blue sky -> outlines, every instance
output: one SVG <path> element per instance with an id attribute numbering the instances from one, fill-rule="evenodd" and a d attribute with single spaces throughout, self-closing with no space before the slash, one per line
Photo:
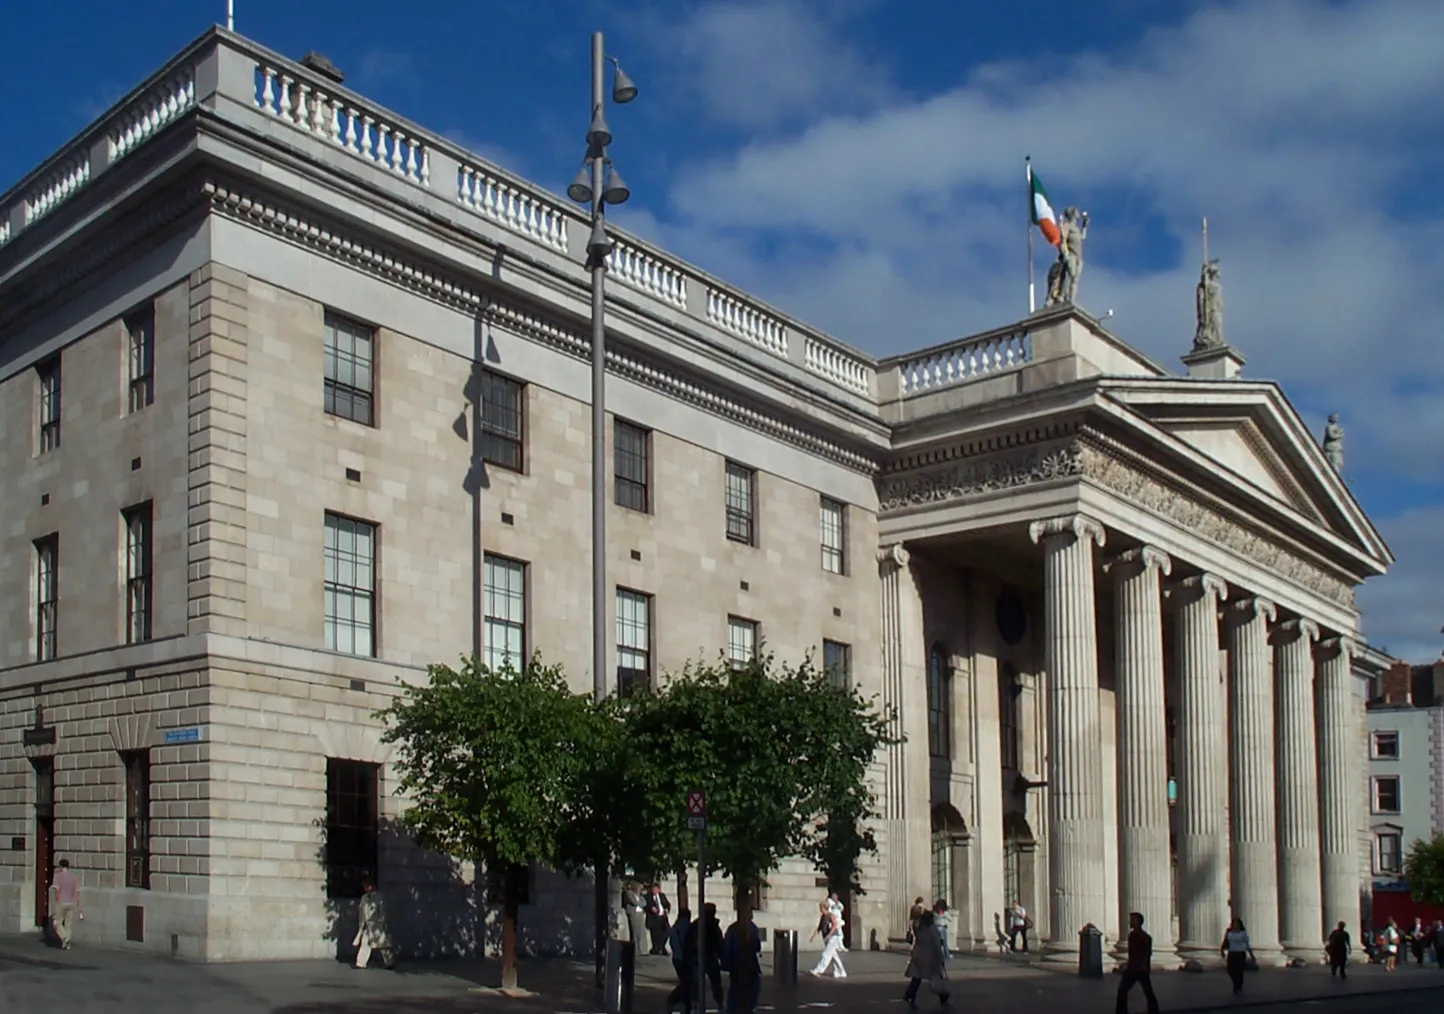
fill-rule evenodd
<path id="1" fill-rule="evenodd" d="M 1400 559 L 1393 572 L 1360 594 L 1372 642 L 1417 661 L 1433 660 L 1444 639 L 1444 337 L 1444 198 L 1444 119 L 1435 112 L 1444 84 L 1444 5 L 1434 0 L 1191 2 L 1163 0 L 965 4 L 924 0 L 454 0 L 429 4 L 237 0 L 237 31 L 295 59 L 314 48 L 334 60 L 359 92 L 559 192 L 577 167 L 587 113 L 589 32 L 600 28 L 643 96 L 610 114 L 614 157 L 635 195 L 616 217 L 628 228 L 865 350 L 886 355 L 1005 323 L 1025 309 L 1020 160 L 1028 152 L 1055 201 L 1089 208 L 1093 224 L 1080 300 L 1124 338 L 1172 366 L 1191 339 L 1201 215 L 1210 218 L 1210 253 L 1223 259 L 1226 337 L 1248 357 L 1247 375 L 1280 380 L 1314 432 L 1336 410 L 1347 428 L 1347 479 Z M 10 46 L 0 188 L 6 188 L 225 12 L 225 0 L 14 1 L 5 16 Z"/>

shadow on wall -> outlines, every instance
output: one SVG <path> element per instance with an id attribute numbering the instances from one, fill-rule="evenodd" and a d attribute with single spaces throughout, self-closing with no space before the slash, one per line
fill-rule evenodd
<path id="1" fill-rule="evenodd" d="M 427 961 L 501 954 L 502 915 L 500 887 L 469 863 L 420 849 L 391 819 L 380 821 L 374 857 L 348 855 L 347 842 L 338 842 L 336 862 L 328 865 L 328 833 L 324 821 L 317 821 L 321 839 L 316 858 L 324 872 L 321 889 L 325 893 L 326 939 L 334 943 L 337 961 L 354 961 L 362 878 L 371 877 L 377 882 L 388 935 L 398 958 Z M 519 916 L 518 949 L 522 957 L 591 956 L 592 878 L 569 878 L 550 871 L 538 871 L 528 878 L 527 895 Z"/>

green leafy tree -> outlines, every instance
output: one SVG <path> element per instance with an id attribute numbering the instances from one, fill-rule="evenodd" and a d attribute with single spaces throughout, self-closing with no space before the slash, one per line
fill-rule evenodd
<path id="1" fill-rule="evenodd" d="M 1404 862 L 1404 872 L 1411 896 L 1416 901 L 1430 905 L 1444 905 L 1444 834 L 1437 834 L 1430 839 L 1416 839 L 1410 847 Z"/>
<path id="2" fill-rule="evenodd" d="M 560 667 L 543 665 L 536 656 L 521 669 L 490 670 L 475 659 L 463 659 L 460 668 L 432 665 L 425 684 L 402 684 L 403 694 L 377 715 L 388 725 L 383 741 L 397 744 L 400 789 L 414 800 L 399 821 L 421 847 L 482 864 L 494 884 L 499 880 L 503 895 L 502 987 L 514 989 L 517 979 L 516 924 L 528 869 L 533 863 L 558 868 L 569 866 L 566 837 L 590 760 L 583 750 L 597 738 L 598 719 L 588 698 L 571 692 Z"/>

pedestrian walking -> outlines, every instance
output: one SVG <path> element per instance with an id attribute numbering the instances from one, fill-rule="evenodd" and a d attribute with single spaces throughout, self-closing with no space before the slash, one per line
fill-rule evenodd
<path id="1" fill-rule="evenodd" d="M 1140 986 L 1146 1000 L 1148 1014 L 1159 1014 L 1159 1005 L 1151 983 L 1151 967 L 1152 937 L 1144 929 L 1144 915 L 1132 911 L 1128 916 L 1130 929 L 1127 939 L 1127 960 L 1117 994 L 1116 1009 L 1117 1014 L 1127 1014 L 1129 994 L 1134 985 Z"/>
<path id="2" fill-rule="evenodd" d="M 914 943 L 918 924 L 923 914 L 928 911 L 923 896 L 918 896 L 910 909 L 908 926 L 905 936 L 906 942 L 910 945 Z"/>
<path id="3" fill-rule="evenodd" d="M 653 882 L 645 904 L 646 922 L 651 944 L 650 955 L 666 955 L 669 928 L 670 902 L 658 882 Z"/>
<path id="4" fill-rule="evenodd" d="M 683 908 L 678 911 L 678 918 L 671 928 L 668 939 L 672 963 L 677 979 L 677 986 L 669 995 L 667 1006 L 669 1012 L 675 1008 L 686 1009 L 687 1003 L 686 999 L 690 994 L 690 985 L 693 977 L 685 958 L 685 941 L 691 922 L 690 909 Z"/>
<path id="5" fill-rule="evenodd" d="M 1234 916 L 1221 945 L 1221 952 L 1226 960 L 1226 967 L 1235 995 L 1243 993 L 1244 972 L 1250 959 L 1256 961 L 1246 929 L 1242 920 Z"/>
<path id="6" fill-rule="evenodd" d="M 1444 971 L 1444 920 L 1435 920 L 1431 933 L 1433 950 L 1437 967 Z"/>
<path id="7" fill-rule="evenodd" d="M 760 997 L 761 975 L 761 936 L 755 924 L 750 918 L 744 923 L 740 919 L 728 927 L 723 941 L 721 967 L 729 973 L 726 1014 L 754 1014 Z"/>
<path id="8" fill-rule="evenodd" d="M 1332 977 L 1336 975 L 1342 979 L 1347 979 L 1346 963 L 1351 950 L 1351 940 L 1344 921 L 1340 921 L 1328 937 L 1326 948 Z"/>
<path id="9" fill-rule="evenodd" d="M 1417 965 L 1422 966 L 1424 962 L 1424 953 L 1427 931 L 1420 918 L 1416 917 L 1408 935 L 1409 944 Z"/>
<path id="10" fill-rule="evenodd" d="M 687 971 L 687 987 L 688 1009 L 697 1006 L 703 989 L 710 983 L 713 996 L 718 1010 L 724 1006 L 720 963 L 723 940 L 722 932 L 716 917 L 716 905 L 708 902 L 703 907 L 700 917 L 689 924 L 683 944 L 684 961 Z M 700 980 L 698 976 L 699 941 L 705 941 L 704 966 Z"/>
<path id="11" fill-rule="evenodd" d="M 52 879 L 51 891 L 52 895 L 51 921 L 61 948 L 67 950 L 71 949 L 74 923 L 76 919 L 83 921 L 84 915 L 81 900 L 79 879 L 70 869 L 69 859 L 61 859 Z"/>
<path id="12" fill-rule="evenodd" d="M 367 877 L 362 880 L 363 893 L 358 906 L 358 928 L 353 944 L 357 949 L 354 965 L 357 969 L 366 969 L 374 951 L 379 954 L 385 967 L 394 968 L 395 956 L 387 928 L 384 905 L 382 896 L 371 879 Z"/>
<path id="13" fill-rule="evenodd" d="M 925 911 L 919 918 L 908 965 L 905 973 L 909 981 L 903 997 L 911 1009 L 915 1009 L 917 996 L 922 983 L 926 981 L 944 1008 L 949 1003 L 950 993 L 940 939 L 936 931 L 933 913 Z"/>
<path id="14" fill-rule="evenodd" d="M 840 911 L 831 907 L 826 900 L 819 904 L 820 920 L 809 939 L 815 939 L 820 932 L 823 936 L 824 946 L 820 959 L 811 971 L 812 976 L 821 976 L 829 974 L 837 978 L 845 978 L 847 974 L 841 958 L 843 922 Z"/>
<path id="15" fill-rule="evenodd" d="M 950 960 L 950 941 L 952 930 L 952 918 L 947 905 L 943 899 L 938 899 L 935 903 L 933 911 L 934 924 L 939 937 L 944 962 Z"/>
<path id="16" fill-rule="evenodd" d="M 1008 932 L 1010 949 L 1015 952 L 1029 953 L 1029 948 L 1027 935 L 1033 924 L 1031 919 L 1019 900 L 1015 899 L 1008 912 Z M 1021 940 L 1021 949 L 1018 945 Z"/>
<path id="17" fill-rule="evenodd" d="M 622 897 L 623 908 L 627 919 L 630 939 L 634 947 L 634 955 L 640 954 L 646 938 L 646 917 L 644 905 L 638 884 L 634 881 L 627 881 L 624 885 Z"/>

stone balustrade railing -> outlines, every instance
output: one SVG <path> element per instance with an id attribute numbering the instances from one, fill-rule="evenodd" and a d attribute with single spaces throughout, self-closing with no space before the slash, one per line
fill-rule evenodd
<path id="1" fill-rule="evenodd" d="M 613 248 L 606 261 L 607 275 L 683 310 L 687 308 L 687 277 L 680 266 L 644 250 L 616 235 L 612 235 Z"/>
<path id="2" fill-rule="evenodd" d="M 984 375 L 1022 365 L 1032 360 L 1032 345 L 1027 332 L 1020 332 L 972 338 L 941 348 L 925 352 L 899 363 L 899 394 L 906 396 L 931 391 L 978 378 Z"/>
<path id="3" fill-rule="evenodd" d="M 504 227 L 560 252 L 568 252 L 568 213 L 561 206 L 502 178 L 490 169 L 462 161 L 458 170 L 458 199 L 462 205 Z"/>
<path id="4" fill-rule="evenodd" d="M 706 316 L 709 322 L 785 359 L 788 355 L 788 330 L 781 321 L 736 295 L 710 285 L 707 290 Z"/>
<path id="5" fill-rule="evenodd" d="M 133 151 L 195 104 L 195 82 L 194 67 L 187 66 L 147 91 L 131 106 L 125 109 L 112 125 L 109 134 L 109 156 L 112 163 Z"/>
<path id="6" fill-rule="evenodd" d="M 805 336 L 805 363 L 809 370 L 861 394 L 868 394 L 871 388 L 872 365 L 832 345 L 827 344 L 811 336 Z"/>
<path id="7" fill-rule="evenodd" d="M 23 224 L 27 227 L 62 204 L 90 181 L 92 173 L 90 152 L 86 151 L 72 157 L 56 168 L 27 194 L 23 203 Z"/>

